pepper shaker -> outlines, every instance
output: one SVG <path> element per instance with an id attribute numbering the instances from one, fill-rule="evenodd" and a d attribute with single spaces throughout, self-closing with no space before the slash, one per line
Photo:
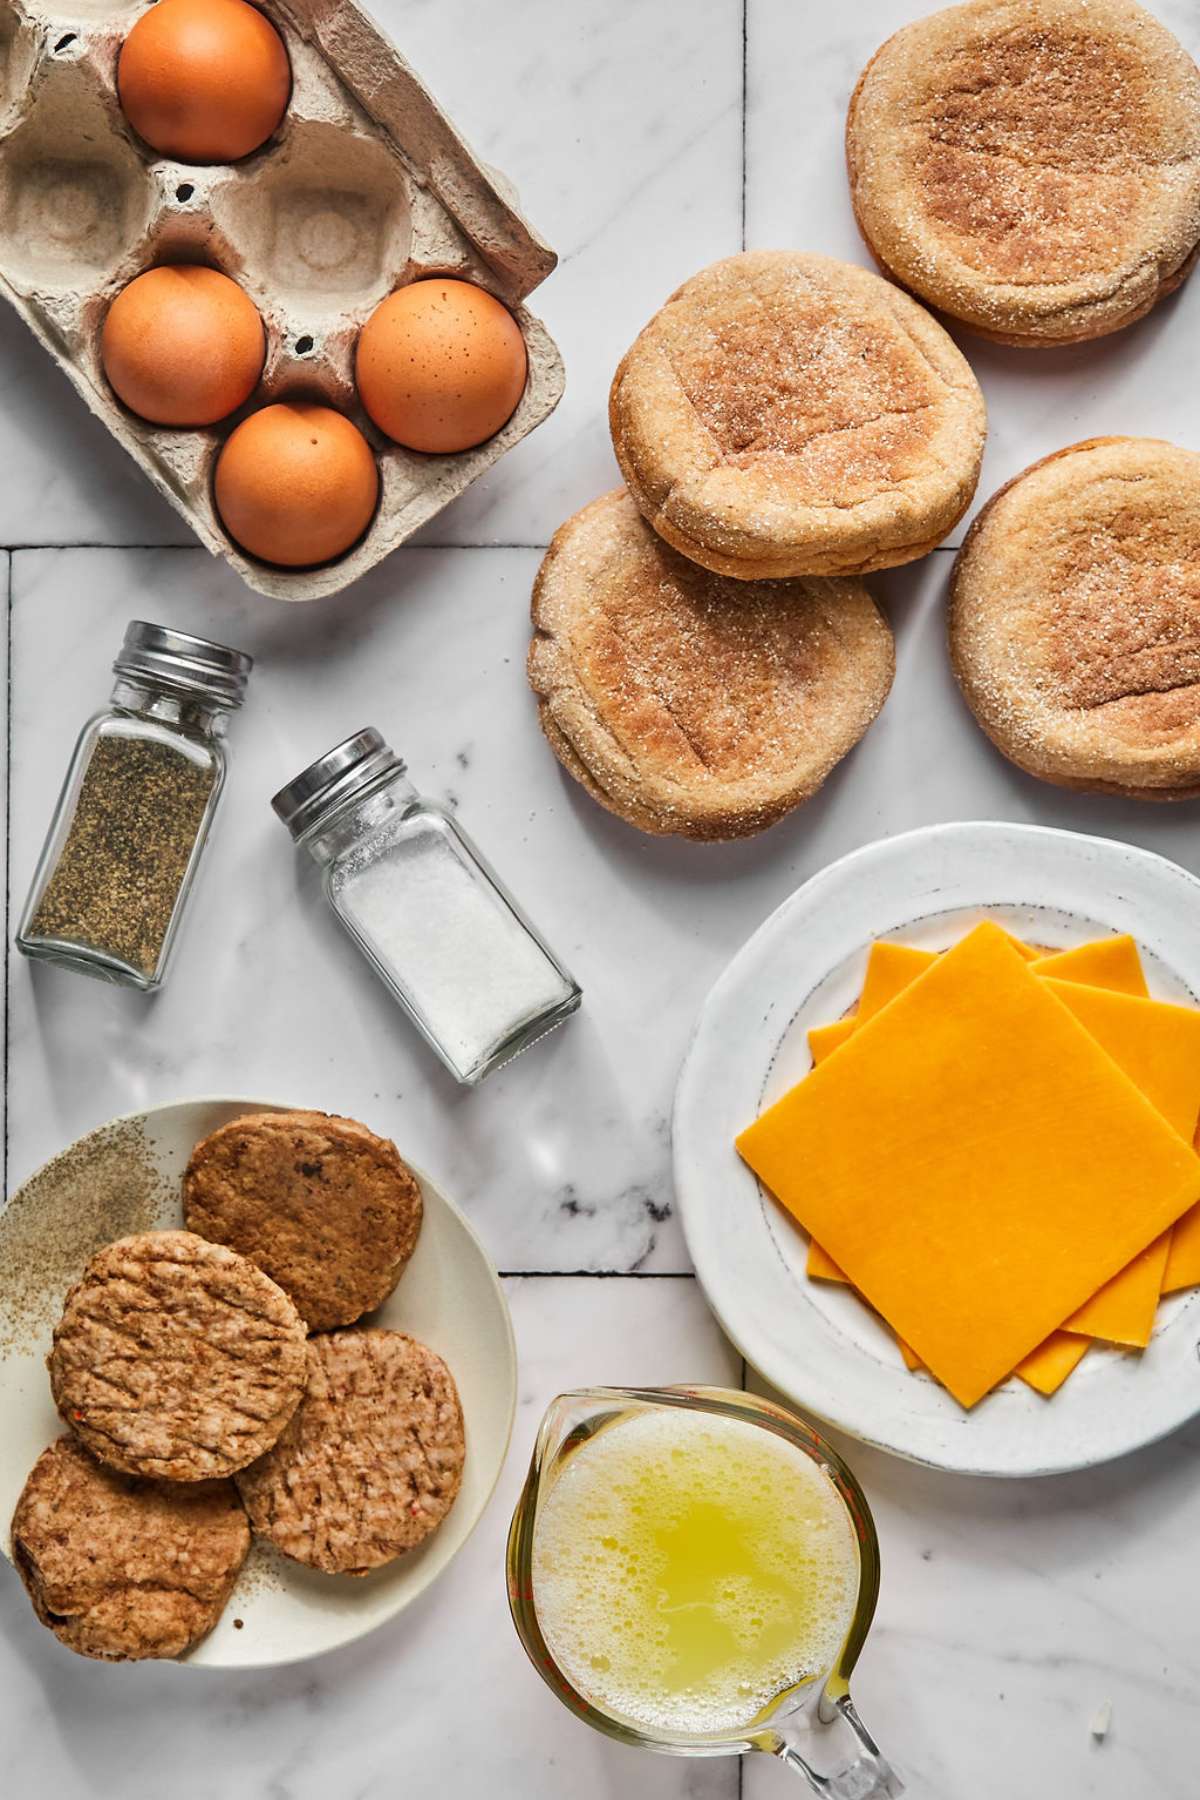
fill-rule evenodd
<path id="1" fill-rule="evenodd" d="M 249 655 L 192 635 L 142 621 L 132 621 L 113 667 L 117 678 L 109 706 L 86 723 L 77 742 L 18 930 L 16 944 L 24 954 L 148 992 L 161 986 L 227 774 L 224 735 L 230 713 L 241 705 L 252 661 Z"/>
<path id="2" fill-rule="evenodd" d="M 519 1053 L 577 1009 L 582 993 L 451 816 L 416 792 L 407 779 L 405 765 L 374 728 L 364 728 L 316 761 L 273 797 L 271 806 L 321 868 L 325 895 L 338 918 L 435 1052 L 460 1082 L 470 1086 Z"/>

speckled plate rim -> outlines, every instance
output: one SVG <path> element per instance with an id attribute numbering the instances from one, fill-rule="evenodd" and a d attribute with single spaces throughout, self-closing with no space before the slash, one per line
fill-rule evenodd
<path id="1" fill-rule="evenodd" d="M 394 1293 L 366 1322 L 408 1331 L 444 1356 L 460 1390 L 468 1448 L 462 1488 L 447 1518 L 424 1546 L 365 1578 L 324 1576 L 256 1547 L 215 1628 L 181 1662 L 190 1667 L 260 1669 L 298 1662 L 356 1641 L 403 1612 L 442 1574 L 467 1541 L 493 1496 L 511 1439 L 517 1396 L 517 1355 L 510 1313 L 497 1271 L 466 1216 L 421 1169 L 409 1162 L 422 1187 L 425 1213 L 417 1248 Z M 49 1331 L 23 1354 L 0 1356 L 0 1544 L 11 1563 L 9 1523 L 17 1498 L 37 1454 L 64 1429 L 51 1400 L 43 1362 Z M 247 1113 L 313 1109 L 310 1105 L 215 1097 L 164 1103 L 115 1117 L 64 1148 L 64 1155 L 118 1125 L 142 1123 L 165 1178 L 180 1177 L 192 1145 L 220 1124 Z M 182 1213 L 172 1220 L 160 1214 L 159 1225 L 182 1224 Z"/>
<path id="2" fill-rule="evenodd" d="M 1048 1401 L 1012 1378 L 967 1414 L 931 1378 L 906 1372 L 889 1332 L 851 1293 L 803 1276 L 807 1239 L 763 1189 L 733 1149 L 734 1135 L 808 1071 L 807 1029 L 840 1016 L 858 995 L 869 942 L 889 935 L 941 949 L 985 915 L 1034 940 L 1064 946 L 1107 932 L 1131 932 L 1142 950 L 1151 992 L 1164 999 L 1200 1004 L 1200 881 L 1164 858 L 1116 841 L 1031 825 L 978 822 L 928 827 L 866 846 L 819 872 L 779 907 L 733 958 L 703 1005 L 680 1072 L 673 1118 L 674 1178 L 686 1239 L 702 1288 L 722 1328 L 757 1372 L 797 1405 L 867 1444 L 939 1470 L 1015 1478 L 1086 1468 L 1133 1451 L 1177 1429 L 1200 1410 L 1200 1304 L 1194 1292 L 1165 1301 L 1151 1343 L 1139 1358 L 1095 1345 L 1063 1389 Z"/>

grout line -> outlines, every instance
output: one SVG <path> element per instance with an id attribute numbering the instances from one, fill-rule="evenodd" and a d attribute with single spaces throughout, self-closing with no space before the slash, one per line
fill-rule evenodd
<path id="1" fill-rule="evenodd" d="M 3 1141 L 0 1162 L 0 1204 L 8 1198 L 9 1144 L 9 1067 L 10 981 L 11 956 L 10 943 L 12 775 L 12 722 L 13 560 L 10 554 L 6 557 L 5 601 L 6 667 L 5 676 L 5 859 L 3 970 Z"/>
<path id="2" fill-rule="evenodd" d="M 114 552 L 201 552 L 205 547 L 198 542 L 190 544 L 167 543 L 107 542 L 96 540 L 74 540 L 49 543 L 32 541 L 1 543 L 0 550 L 12 553 L 38 551 L 98 550 Z M 495 550 L 522 550 L 544 552 L 548 549 L 548 542 L 505 542 L 488 543 L 424 542 L 401 544 L 396 549 L 441 551 L 454 550 L 482 551 Z"/>
<path id="3" fill-rule="evenodd" d="M 694 1271 L 647 1271 L 641 1270 L 595 1269 L 517 1270 L 501 1269 L 497 1272 L 502 1279 L 564 1279 L 587 1278 L 601 1280 L 696 1280 Z"/>
<path id="4" fill-rule="evenodd" d="M 741 247 L 744 252 L 747 247 L 747 109 L 748 87 L 748 16 L 749 0 L 742 0 L 741 17 L 742 52 L 741 115 Z"/>
<path id="5" fill-rule="evenodd" d="M 200 552 L 204 547 L 198 543 L 193 545 L 136 543 L 116 543 L 82 540 L 67 542 L 43 543 L 35 541 L 0 543 L 0 551 L 14 555 L 19 553 L 94 550 L 115 553 L 138 552 Z M 508 551 L 533 551 L 543 554 L 550 548 L 547 542 L 507 542 L 489 543 L 410 543 L 399 545 L 390 555 L 410 551 L 456 551 L 483 552 L 499 550 Z M 924 555 L 957 554 L 962 545 L 954 543 L 938 544 Z M 905 568 L 912 566 L 907 563 L 896 567 Z M 890 573 L 891 569 L 874 573 Z"/>
<path id="6" fill-rule="evenodd" d="M 743 1800 L 745 1765 L 745 1755 L 739 1755 L 737 1767 L 737 1792 L 738 1800 Z M 746 1359 L 743 1355 L 740 1359 L 740 1386 L 744 1392 L 747 1388 L 747 1377 L 748 1367 Z"/>

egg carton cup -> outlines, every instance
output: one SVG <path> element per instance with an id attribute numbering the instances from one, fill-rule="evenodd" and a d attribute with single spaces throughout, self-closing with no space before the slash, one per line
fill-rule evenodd
<path id="1" fill-rule="evenodd" d="M 293 89 L 285 119 L 263 147 L 235 165 L 199 165 L 164 159 L 140 140 L 124 118 L 116 93 L 117 54 L 144 1 L 66 0 L 53 11 L 34 0 L 0 0 L 0 287 L 98 416 L 212 553 L 223 556 L 252 588 L 279 599 L 306 602 L 338 591 L 376 565 L 548 416 L 564 390 L 562 358 L 545 328 L 521 303 L 555 266 L 556 256 L 523 219 L 506 181 L 476 158 L 403 58 L 352 0 L 267 0 L 261 8 L 281 33 L 292 66 Z M 352 375 L 356 334 L 377 304 L 398 286 L 432 275 L 459 277 L 490 290 L 513 311 L 525 339 L 530 373 L 523 398 L 505 428 L 484 444 L 453 456 L 412 453 L 380 435 L 360 405 Z M 294 571 L 244 555 L 225 532 L 213 503 L 213 467 L 224 439 L 245 415 L 273 401 L 321 400 L 352 417 L 378 456 L 381 495 L 372 525 L 356 545 L 329 565 Z M 108 384 L 100 360 L 100 331 L 110 302 L 133 277 L 154 264 L 203 261 L 235 279 L 255 301 L 263 318 L 268 349 L 260 383 L 246 406 L 213 428 L 183 430 L 149 425 L 121 406 Z"/>

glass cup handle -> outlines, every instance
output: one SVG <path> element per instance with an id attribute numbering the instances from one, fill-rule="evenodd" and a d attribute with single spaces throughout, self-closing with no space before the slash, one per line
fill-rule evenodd
<path id="1" fill-rule="evenodd" d="M 770 1748 L 789 1766 L 805 1777 L 812 1791 L 828 1800 L 894 1800 L 904 1792 L 904 1784 L 885 1761 L 846 1693 L 834 1702 L 822 1706 L 816 1716 L 809 1712 L 798 1716 L 795 1730 L 779 1735 Z"/>

